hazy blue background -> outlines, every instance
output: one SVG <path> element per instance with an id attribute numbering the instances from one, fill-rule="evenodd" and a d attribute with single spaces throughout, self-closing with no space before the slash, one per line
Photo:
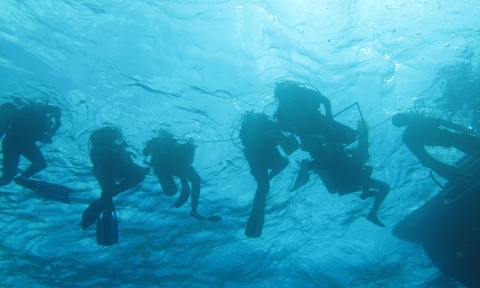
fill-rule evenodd
<path id="1" fill-rule="evenodd" d="M 37 175 L 42 179 L 74 188 L 70 205 L 48 201 L 14 184 L 0 187 L 0 271 L 2 286 L 163 287 L 454 287 L 458 285 L 437 271 L 420 247 L 394 238 L 390 232 L 397 222 L 436 193 L 438 189 L 418 162 L 401 143 L 401 129 L 394 128 L 388 120 L 395 112 L 412 110 L 417 99 L 417 110 L 477 128 L 479 104 L 477 99 L 479 88 L 478 70 L 480 6 L 476 1 L 359 1 L 302 1 L 298 0 L 262 1 L 156 1 L 152 0 L 98 1 L 91 0 L 27 1 L 3 0 L 0 4 L 0 103 L 18 99 L 50 102 L 63 109 L 63 124 L 52 144 L 42 146 L 50 167 Z M 309 184 L 295 193 L 288 193 L 299 167 L 299 161 L 308 155 L 298 151 L 290 157 L 290 166 L 273 181 L 267 202 L 265 225 L 261 239 L 249 239 L 243 234 L 255 191 L 255 184 L 241 150 L 229 141 L 244 112 L 252 109 L 272 115 L 277 105 L 273 96 L 274 82 L 286 79 L 312 84 L 331 100 L 334 114 L 357 100 L 371 128 L 371 163 L 375 168 L 373 177 L 391 184 L 392 191 L 379 212 L 379 218 L 388 226 L 382 229 L 365 220 L 372 200 L 360 201 L 358 193 L 341 197 L 328 194 L 320 180 L 312 174 Z M 159 128 L 167 128 L 180 137 L 194 137 L 198 146 L 194 164 L 203 180 L 199 212 L 207 216 L 217 214 L 224 218 L 219 223 L 200 222 L 188 216 L 190 203 L 179 209 L 169 208 L 177 199 L 164 196 L 155 177 L 151 174 L 141 185 L 115 198 L 120 232 L 118 244 L 107 248 L 97 246 L 93 227 L 84 232 L 79 224 L 83 210 L 101 193 L 92 173 L 86 145 L 90 133 L 106 123 L 122 126 L 127 141 L 137 155 Z M 353 127 L 359 116 L 354 108 L 336 119 Z M 460 155 L 456 150 L 435 150 L 431 152 L 447 161 L 454 161 Z"/>

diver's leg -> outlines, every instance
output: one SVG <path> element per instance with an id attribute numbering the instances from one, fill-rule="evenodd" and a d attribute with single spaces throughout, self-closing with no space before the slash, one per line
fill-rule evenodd
<path id="1" fill-rule="evenodd" d="M 266 196 L 269 192 L 270 186 L 269 182 L 267 178 L 257 181 L 257 189 L 256 191 L 252 209 L 248 219 L 247 226 L 245 232 L 245 236 L 252 238 L 260 237 L 262 233 L 264 224 L 265 212 L 266 200 Z"/>
<path id="2" fill-rule="evenodd" d="M 379 208 L 382 203 L 388 194 L 390 189 L 390 187 L 385 183 L 375 179 L 370 178 L 368 182 L 368 186 L 370 187 L 378 190 L 377 194 L 375 198 L 374 203 L 369 213 L 366 217 L 367 219 L 376 225 L 380 226 L 381 227 L 385 227 L 385 225 L 378 219 L 377 214 Z"/>
<path id="3" fill-rule="evenodd" d="M 142 182 L 145 178 L 146 173 L 150 169 L 146 169 L 136 165 L 131 165 L 128 170 L 124 171 L 125 173 L 123 176 L 123 180 L 115 186 L 114 191 L 114 195 L 112 196 L 115 196 L 121 193 L 134 187 Z"/>
<path id="4" fill-rule="evenodd" d="M 181 192 L 179 197 L 177 200 L 171 207 L 175 207 L 178 208 L 182 206 L 182 205 L 186 203 L 190 196 L 190 186 L 186 177 L 182 176 L 180 177 L 181 185 Z"/>
<path id="5" fill-rule="evenodd" d="M 432 157 L 425 149 L 423 146 L 419 148 L 415 146 L 411 146 L 407 145 L 407 146 L 412 152 L 420 161 L 423 166 L 431 169 L 435 172 L 442 177 L 454 182 L 465 183 L 467 184 L 472 182 L 475 180 L 474 175 L 470 173 L 449 165 L 441 162 Z"/>
<path id="6" fill-rule="evenodd" d="M 104 211 L 112 209 L 113 202 L 112 200 L 115 195 L 116 182 L 115 181 L 114 175 L 110 169 L 103 169 L 93 166 L 93 173 L 99 184 L 102 190 L 101 194 L 99 199 L 91 203 L 83 213 L 82 218 L 81 224 L 84 231 L 95 222 Z"/>
<path id="7" fill-rule="evenodd" d="M 9 141 L 9 139 L 5 138 L 2 143 L 3 159 L 3 173 L 0 179 L 0 186 L 3 186 L 7 184 L 11 183 L 17 172 L 20 157 L 20 153 L 16 148 L 13 142 Z"/>
<path id="8" fill-rule="evenodd" d="M 135 165 L 131 165 L 128 169 L 124 170 L 120 169 L 119 171 L 117 167 L 110 169 L 101 169 L 97 167 L 94 167 L 93 172 L 101 187 L 103 192 L 106 196 L 113 197 L 123 192 L 132 188 L 142 182 L 145 178 L 145 172 L 148 171 L 139 166 Z M 118 184 L 115 182 L 115 178 L 123 178 Z"/>
<path id="9" fill-rule="evenodd" d="M 465 153 L 475 157 L 480 157 L 480 138 L 472 135 L 456 133 L 450 133 L 450 136 L 453 142 L 453 146 L 457 149 L 458 149 Z"/>
<path id="10" fill-rule="evenodd" d="M 270 172 L 268 175 L 268 180 L 272 179 L 281 172 L 288 166 L 289 162 L 288 158 L 282 156 L 276 147 L 273 147 L 268 156 L 269 157 L 268 161 L 269 163 L 268 168 L 272 170 Z"/>
<path id="11" fill-rule="evenodd" d="M 200 193 L 201 179 L 197 172 L 195 170 L 192 166 L 193 165 L 188 165 L 187 168 L 187 179 L 191 182 L 192 186 L 191 191 L 192 196 L 191 203 L 192 208 L 197 208 L 198 206 Z"/>
<path id="12" fill-rule="evenodd" d="M 20 177 L 27 179 L 39 172 L 47 168 L 47 164 L 45 159 L 43 155 L 37 145 L 33 142 L 31 142 L 22 144 L 20 153 L 26 157 L 32 164 L 24 171 Z"/>
<path id="13" fill-rule="evenodd" d="M 191 183 L 192 187 L 191 188 L 191 205 L 192 209 L 189 215 L 199 220 L 205 220 L 206 218 L 200 215 L 197 211 L 197 209 L 199 201 L 200 193 L 201 179 L 197 172 L 195 170 L 192 165 L 188 165 L 186 170 L 187 178 Z"/>
<path id="14" fill-rule="evenodd" d="M 249 162 L 252 171 L 251 171 L 257 183 L 257 187 L 254 200 L 252 209 L 248 219 L 247 226 L 245 232 L 245 236 L 252 238 L 260 237 L 263 230 L 265 213 L 266 197 L 269 191 L 270 187 L 268 171 L 268 167 L 266 166 L 264 160 L 266 159 L 257 158 L 256 161 Z"/>
<path id="15" fill-rule="evenodd" d="M 362 181 L 362 194 L 360 195 L 360 199 L 364 200 L 371 197 L 375 197 L 377 194 L 377 192 L 375 191 L 370 191 L 369 183 L 370 177 L 373 171 L 373 167 L 368 165 L 366 165 L 362 167 L 362 171 L 363 177 L 361 177 L 365 179 L 366 180 Z"/>
<path id="16" fill-rule="evenodd" d="M 170 174 L 157 172 L 155 173 L 158 179 L 163 191 L 166 196 L 172 196 L 176 194 L 178 190 L 178 188 L 175 182 L 174 177 Z"/>
<path id="17" fill-rule="evenodd" d="M 440 162 L 436 160 L 432 160 L 426 165 L 422 162 L 426 168 L 430 168 L 439 175 L 444 178 L 454 182 L 463 183 L 467 184 L 475 181 L 474 175 L 468 172 L 447 164 Z"/>
<path id="18" fill-rule="evenodd" d="M 316 171 L 319 176 L 321 179 L 325 187 L 330 194 L 333 194 L 338 193 L 337 186 L 333 177 L 331 171 L 325 169 L 321 169 Z"/>
<path id="19" fill-rule="evenodd" d="M 113 176 L 110 170 L 106 170 L 96 167 L 93 168 L 93 173 L 99 184 L 102 190 L 102 195 L 105 196 L 113 197 L 115 192 L 115 188 L 116 184 Z"/>
<path id="20" fill-rule="evenodd" d="M 290 192 L 292 192 L 307 184 L 309 180 L 309 167 L 310 161 L 309 163 L 307 159 L 305 159 L 301 161 L 301 165 L 294 184 L 290 190 Z"/>

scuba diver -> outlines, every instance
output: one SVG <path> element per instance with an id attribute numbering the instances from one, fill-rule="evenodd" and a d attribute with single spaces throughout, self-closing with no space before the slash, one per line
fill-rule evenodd
<path id="1" fill-rule="evenodd" d="M 10 183 L 14 180 L 18 185 L 31 190 L 49 199 L 65 203 L 69 203 L 69 193 L 73 190 L 67 187 L 42 181 L 30 180 L 29 178 L 41 171 L 47 168 L 47 163 L 41 151 L 35 142 L 40 142 L 44 144 L 51 144 L 53 135 L 55 134 L 61 125 L 61 112 L 60 107 L 35 103 L 31 103 L 19 109 L 17 106 L 11 103 L 5 103 L 0 106 L 0 139 L 4 134 L 5 136 L 2 142 L 3 164 L 3 173 L 0 179 L 0 187 Z M 15 178 L 19 164 L 20 156 L 24 156 L 32 163 L 20 176 Z"/>
<path id="2" fill-rule="evenodd" d="M 281 130 L 295 134 L 300 137 L 302 144 L 308 136 L 321 136 L 325 138 L 327 142 L 349 144 L 354 142 L 356 138 L 356 132 L 352 129 L 334 120 L 333 119 L 330 100 L 319 92 L 315 90 L 309 89 L 298 83 L 290 81 L 276 82 L 274 94 L 279 103 L 277 110 L 273 116 L 277 121 Z M 325 109 L 325 115 L 319 110 L 322 103 Z"/>
<path id="3" fill-rule="evenodd" d="M 364 165 L 369 158 L 368 150 L 369 146 L 366 125 L 363 120 L 357 123 L 357 131 L 333 120 L 330 101 L 318 91 L 313 90 L 294 82 L 289 81 L 277 82 L 274 95 L 280 103 L 274 116 L 278 121 L 281 129 L 298 135 L 301 140 L 301 149 L 310 153 L 313 161 L 303 160 L 296 181 L 290 191 L 294 191 L 307 183 L 309 179 L 309 170 L 313 170 L 318 173 L 330 193 L 348 194 L 356 191 L 363 190 L 361 199 L 376 197 L 370 213 L 365 217 L 373 223 L 381 227 L 385 225 L 378 220 L 377 213 L 379 207 L 387 195 L 390 189 L 386 183 L 370 178 L 373 168 Z M 353 143 L 357 138 L 357 133 L 359 142 L 355 149 L 345 151 L 343 146 Z M 325 116 L 318 110 L 322 104 L 325 108 Z M 377 189 L 371 192 L 370 188 Z"/>
<path id="4" fill-rule="evenodd" d="M 311 161 L 303 160 L 295 183 L 291 191 L 294 191 L 307 183 L 309 179 L 309 170 L 314 170 L 319 175 L 328 191 L 332 194 L 338 193 L 341 196 L 358 191 L 362 191 L 360 198 L 364 200 L 371 197 L 375 198 L 374 202 L 370 211 L 365 218 L 379 227 L 386 227 L 378 218 L 377 213 L 380 206 L 388 194 L 390 189 L 389 185 L 383 182 L 370 177 L 373 171 L 373 167 L 365 165 L 370 156 L 368 152 L 369 145 L 368 140 L 368 133 L 366 125 L 361 119 L 357 123 L 358 142 L 357 146 L 353 149 L 346 150 L 342 144 L 338 143 L 325 143 L 325 138 L 316 137 L 309 140 L 310 146 L 310 156 L 314 159 Z"/>
<path id="5" fill-rule="evenodd" d="M 403 141 L 408 148 L 420 161 L 423 166 L 431 169 L 444 178 L 451 181 L 461 183 L 470 183 L 476 180 L 473 174 L 441 162 L 435 159 L 426 151 L 425 146 L 430 146 L 453 147 L 465 153 L 475 157 L 480 157 L 480 138 L 469 134 L 470 130 L 459 125 L 437 118 L 421 116 L 417 114 L 397 113 L 392 118 L 393 125 L 397 127 L 406 127 L 402 136 Z M 457 132 L 453 132 L 446 129 L 450 129 Z"/>
<path id="6" fill-rule="evenodd" d="M 102 190 L 101 197 L 90 205 L 83 213 L 81 224 L 83 230 L 85 230 L 97 220 L 97 242 L 99 245 L 108 246 L 118 242 L 118 225 L 117 218 L 113 203 L 113 197 L 141 183 L 149 172 L 151 168 L 144 168 L 134 163 L 131 157 L 132 153 L 125 150 L 128 146 L 124 141 L 120 128 L 108 126 L 94 131 L 89 138 L 90 158 L 93 165 L 93 173 L 99 184 Z"/>
<path id="7" fill-rule="evenodd" d="M 194 158 L 196 147 L 191 140 L 185 143 L 178 143 L 177 139 L 174 139 L 172 134 L 166 131 L 161 131 L 159 136 L 154 138 L 149 141 L 143 151 L 143 155 L 147 157 L 151 155 L 151 165 L 154 173 L 157 177 L 159 181 L 163 191 L 166 196 L 172 196 L 176 194 L 178 189 L 173 176 L 179 176 L 182 188 L 179 198 L 171 207 L 179 208 L 189 199 L 191 193 L 191 210 L 189 215 L 198 220 L 219 221 L 222 219 L 218 216 L 204 217 L 197 212 L 200 194 L 201 179 L 192 165 Z M 190 189 L 189 180 L 192 186 Z"/>
<path id="8" fill-rule="evenodd" d="M 270 185 L 269 181 L 287 167 L 289 163 L 288 158 L 282 156 L 276 146 L 282 143 L 288 143 L 286 137 L 278 128 L 278 124 L 268 119 L 268 116 L 262 113 L 248 112 L 244 117 L 239 136 L 244 147 L 244 154 L 249 164 L 253 176 L 257 183 L 257 187 L 252 209 L 246 227 L 245 234 L 247 237 L 254 238 L 261 236 L 264 224 L 266 197 L 270 189 Z"/>

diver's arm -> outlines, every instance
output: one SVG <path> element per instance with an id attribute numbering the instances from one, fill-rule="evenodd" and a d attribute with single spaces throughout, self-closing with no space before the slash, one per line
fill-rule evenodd
<path id="1" fill-rule="evenodd" d="M 142 152 L 144 157 L 147 157 L 152 153 L 153 147 L 155 143 L 155 138 L 151 140 L 147 143 L 147 144 L 143 150 L 143 152 Z"/>
<path id="2" fill-rule="evenodd" d="M 9 127 L 10 126 L 5 123 L 1 123 L 3 124 L 0 127 L 0 140 L 8 129 Z"/>
<path id="3" fill-rule="evenodd" d="M 241 125 L 240 128 L 239 135 L 240 140 L 241 138 L 242 144 L 245 140 L 249 124 L 247 120 L 244 120 Z"/>
<path id="4" fill-rule="evenodd" d="M 276 140 L 279 143 L 283 143 L 288 140 L 287 139 L 287 138 L 283 132 L 281 132 L 281 127 L 278 123 L 267 118 L 265 114 L 265 120 L 267 124 L 268 122 L 269 134 L 271 138 Z"/>
<path id="5" fill-rule="evenodd" d="M 58 106 L 54 106 L 46 105 L 48 106 L 44 106 L 43 109 L 42 109 L 45 114 L 53 114 L 54 122 L 54 126 L 46 133 L 50 136 L 48 137 L 52 137 L 60 127 L 61 125 L 61 110 Z"/>
<path id="6" fill-rule="evenodd" d="M 460 125 L 454 123 L 441 119 L 440 120 L 440 125 L 446 128 L 448 128 L 462 133 L 471 134 L 472 131 L 469 129 Z"/>
<path id="7" fill-rule="evenodd" d="M 282 146 L 283 144 L 284 143 L 288 141 L 287 138 L 280 130 L 276 129 L 271 129 L 269 132 L 270 137 L 275 140 Z"/>
<path id="8" fill-rule="evenodd" d="M 270 129 L 278 130 L 282 130 L 281 127 L 281 125 L 277 122 L 270 119 L 266 119 L 267 122 L 268 120 L 268 125 Z"/>

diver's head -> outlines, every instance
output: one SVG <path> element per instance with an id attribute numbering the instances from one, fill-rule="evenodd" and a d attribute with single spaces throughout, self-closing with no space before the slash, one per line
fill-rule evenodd
<path id="1" fill-rule="evenodd" d="M 161 138 L 173 138 L 174 136 L 171 132 L 165 129 L 159 129 L 158 132 L 158 137 Z"/>
<path id="2" fill-rule="evenodd" d="M 243 121 L 245 124 L 245 122 L 249 123 L 253 123 L 257 121 L 263 117 L 264 117 L 264 114 L 259 112 L 255 112 L 254 110 L 247 110 L 243 117 Z"/>
<path id="3" fill-rule="evenodd" d="M 252 117 L 257 114 L 254 110 L 246 110 L 245 115 L 244 113 L 244 117 Z"/>
<path id="4" fill-rule="evenodd" d="M 410 124 L 410 117 L 403 113 L 396 113 L 392 118 L 392 124 L 397 127 L 402 127 L 406 126 Z"/>
<path id="5" fill-rule="evenodd" d="M 18 110 L 17 106 L 11 103 L 4 103 L 0 105 L 0 121 L 1 125 L 3 125 L 7 123 L 11 123 L 11 122 L 15 116 Z"/>
<path id="6" fill-rule="evenodd" d="M 288 98 L 289 90 L 290 90 L 292 86 L 292 82 L 290 81 L 280 81 L 276 83 L 276 86 L 274 91 L 274 95 L 276 99 L 280 102 L 282 102 L 287 96 Z"/>
<path id="7" fill-rule="evenodd" d="M 0 105 L 0 116 L 2 117 L 7 116 L 7 117 L 13 114 L 18 110 L 17 106 L 12 103 L 7 102 Z"/>
<path id="8" fill-rule="evenodd" d="M 94 131 L 91 135 L 89 140 L 92 146 L 92 147 L 97 146 L 106 146 L 114 144 L 121 145 L 123 142 L 123 136 L 121 131 L 120 128 L 119 128 L 112 126 L 107 126 Z"/>

